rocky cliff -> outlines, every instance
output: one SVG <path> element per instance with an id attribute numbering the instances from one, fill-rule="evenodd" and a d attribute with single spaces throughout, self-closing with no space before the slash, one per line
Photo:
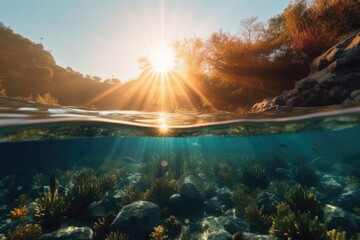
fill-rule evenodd
<path id="1" fill-rule="evenodd" d="M 360 29 L 345 37 L 345 39 L 314 60 L 312 64 L 309 76 L 296 82 L 294 88 L 288 91 L 284 91 L 281 95 L 271 99 L 266 99 L 259 103 L 255 104 L 252 108 L 252 112 L 260 112 L 283 108 L 300 107 L 309 107 L 329 105 L 353 102 L 360 102 Z"/>

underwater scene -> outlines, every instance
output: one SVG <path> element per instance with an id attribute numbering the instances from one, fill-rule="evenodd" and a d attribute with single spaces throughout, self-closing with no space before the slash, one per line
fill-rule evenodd
<path id="1" fill-rule="evenodd" d="M 310 108 L 289 112 L 238 115 L 229 113 L 203 114 L 198 113 L 178 114 L 152 113 L 129 111 L 100 111 L 70 107 L 53 107 L 2 99 L 0 111 L 0 239 L 145 239 L 161 240 L 168 239 L 305 239 L 360 239 L 360 108 Z"/>

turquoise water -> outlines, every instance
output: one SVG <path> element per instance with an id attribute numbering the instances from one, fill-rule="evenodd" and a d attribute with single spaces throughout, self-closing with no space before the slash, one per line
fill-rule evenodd
<path id="1" fill-rule="evenodd" d="M 330 230 L 346 231 L 348 237 L 357 233 L 359 228 L 360 200 L 360 107 L 342 108 L 342 107 L 303 109 L 273 113 L 238 115 L 230 113 L 205 114 L 191 113 L 174 114 L 127 111 L 101 111 L 81 109 L 70 107 L 51 107 L 2 99 L 0 110 L 0 186 L 0 202 L 1 206 L 0 232 L 10 239 L 22 226 L 40 226 L 42 234 L 54 239 L 50 234 L 70 226 L 82 228 L 89 235 L 87 239 L 105 239 L 111 231 L 129 234 L 130 239 L 156 239 L 149 236 L 156 226 L 163 226 L 168 239 L 229 239 L 241 236 L 245 239 L 256 239 L 260 235 L 276 236 L 285 240 L 284 229 L 278 226 L 283 219 L 275 206 L 282 202 L 288 203 L 294 218 L 289 221 L 307 225 L 291 239 L 330 239 L 325 233 Z M 128 204 L 137 204 L 139 200 L 154 203 L 159 209 L 159 216 L 153 214 L 150 222 L 132 219 L 131 224 L 125 223 L 119 227 L 115 223 Z M 46 196 L 52 201 L 61 198 L 65 204 L 58 210 L 38 210 L 45 205 Z M 315 194 L 316 201 L 299 199 L 290 193 L 297 191 Z M 326 235 L 308 235 L 304 229 L 311 229 L 315 232 L 316 225 Z M 23 217 L 10 212 L 17 208 L 26 208 L 28 212 Z M 169 216 L 174 216 L 182 227 L 178 230 L 169 221 Z M 93 226 L 101 218 L 105 218 L 102 231 Z M 295 218 L 304 216 L 311 220 L 308 225 Z M 285 228 L 291 233 L 292 225 L 288 222 Z M 113 182 L 107 185 L 101 183 L 106 178 Z M 305 207 L 299 208 L 295 201 L 301 201 Z M 258 214 L 251 214 L 250 210 L 255 208 Z"/>

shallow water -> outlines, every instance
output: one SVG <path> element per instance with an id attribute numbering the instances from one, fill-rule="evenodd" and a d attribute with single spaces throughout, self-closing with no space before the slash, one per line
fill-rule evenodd
<path id="1" fill-rule="evenodd" d="M 161 209 L 160 219 L 154 219 L 154 224 L 164 226 L 170 239 L 206 239 L 210 235 L 222 231 L 218 224 L 216 228 L 211 225 L 213 220 L 233 217 L 237 221 L 244 221 L 246 226 L 230 229 L 224 223 L 220 224 L 226 233 L 233 235 L 237 231 L 256 234 L 269 234 L 271 220 L 267 223 L 252 222 L 241 204 L 237 203 L 234 196 L 239 186 L 245 186 L 251 199 L 250 205 L 265 206 L 265 214 L 276 217 L 276 204 L 289 198 L 276 192 L 274 186 L 280 182 L 284 183 L 288 192 L 297 183 L 317 194 L 323 213 L 319 216 L 322 222 L 329 222 L 329 204 L 345 212 L 346 220 L 328 223 L 327 230 L 335 228 L 346 230 L 350 234 L 356 233 L 359 226 L 360 168 L 360 107 L 353 106 L 348 108 L 339 107 L 285 110 L 274 113 L 240 115 L 228 113 L 207 114 L 187 113 L 152 113 L 129 111 L 101 111 L 80 109 L 73 107 L 48 107 L 41 105 L 0 99 L 0 151 L 1 155 L 0 186 L 0 233 L 6 233 L 26 224 L 40 223 L 43 233 L 50 233 L 66 225 L 93 228 L 93 239 L 102 239 L 115 227 L 108 227 L 105 233 L 96 232 L 92 225 L 100 217 L 105 217 L 111 212 L 116 215 L 126 205 L 132 202 L 126 198 L 125 188 L 132 185 L 143 194 L 148 190 L 154 193 L 134 200 L 145 200 L 156 203 Z M 89 206 L 82 207 L 78 213 L 64 211 L 57 221 L 48 223 L 36 213 L 35 206 L 41 204 L 41 196 L 51 191 L 51 176 L 55 176 L 57 191 L 71 205 L 76 205 L 68 196 L 76 184 L 76 176 L 85 168 L 91 168 L 98 180 L 105 176 L 115 176 L 116 182 L 112 189 L 104 191 L 89 203 L 110 199 L 101 215 Z M 255 178 L 255 188 L 244 179 L 246 166 L 257 165 L 263 173 L 266 184 Z M 183 186 L 190 174 L 195 177 L 199 188 L 191 201 L 181 197 L 184 193 Z M 189 233 L 174 233 L 165 222 L 170 215 L 174 215 Z M 165 189 L 155 192 L 156 178 L 168 183 L 174 180 L 177 184 L 171 191 Z M 20 207 L 26 207 L 30 211 L 23 218 L 13 218 L 9 212 Z M 119 229 L 123 232 L 130 233 L 130 240 L 137 234 L 132 231 L 135 226 Z M 268 203 L 257 200 L 265 193 L 273 196 Z M 168 198 L 179 193 L 183 206 Z M 204 193 L 205 185 L 210 185 L 214 188 L 212 194 Z M 221 198 L 220 192 L 228 188 L 227 201 Z M 204 227 L 206 221 L 210 222 L 210 228 Z M 26 195 L 28 202 L 20 202 Z M 218 207 L 211 207 L 214 201 Z"/>

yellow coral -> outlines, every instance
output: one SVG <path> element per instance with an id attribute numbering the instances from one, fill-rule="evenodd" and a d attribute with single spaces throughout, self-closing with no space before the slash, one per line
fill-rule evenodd
<path id="1" fill-rule="evenodd" d="M 163 240 L 167 239 L 168 236 L 164 235 L 163 235 L 165 230 L 163 226 L 159 225 L 160 226 L 154 227 L 154 231 L 149 235 L 151 240 Z"/>
<path id="2" fill-rule="evenodd" d="M 28 213 L 28 209 L 25 207 L 19 207 L 21 208 L 16 208 L 12 211 L 10 211 L 10 217 L 12 220 L 21 219 L 19 218 L 24 218 Z"/>

